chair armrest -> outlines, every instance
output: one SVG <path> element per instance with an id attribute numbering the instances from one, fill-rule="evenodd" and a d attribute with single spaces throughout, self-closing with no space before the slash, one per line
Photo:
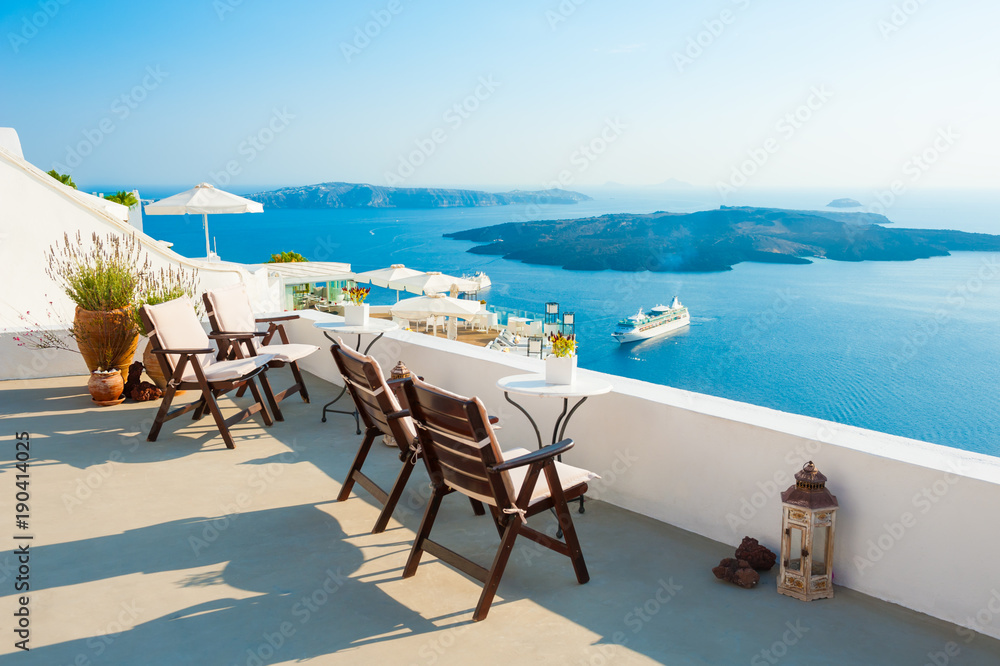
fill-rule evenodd
<path id="1" fill-rule="evenodd" d="M 404 409 L 389 414 L 385 417 L 390 420 L 394 420 L 411 416 L 410 415 L 410 409 Z"/>
<path id="2" fill-rule="evenodd" d="M 283 315 L 271 317 L 267 317 L 257 318 L 255 320 L 256 323 L 264 323 L 280 321 L 287 321 L 294 320 L 300 318 L 300 315 L 294 314 L 296 315 Z"/>
<path id="3" fill-rule="evenodd" d="M 574 447 L 574 442 L 570 437 L 559 442 L 548 445 L 536 451 L 523 455 L 511 460 L 502 462 L 488 469 L 492 472 L 500 472 L 527 465 L 555 457 Z"/>
<path id="4" fill-rule="evenodd" d="M 218 339 L 237 339 L 241 340 L 246 339 L 251 339 L 254 337 L 262 337 L 267 333 L 254 331 L 255 332 L 213 332 L 208 334 L 208 337 L 213 340 Z"/>
<path id="5" fill-rule="evenodd" d="M 197 354 L 216 353 L 216 350 L 212 348 L 195 348 L 191 349 L 161 349 L 151 350 L 155 354 Z"/>

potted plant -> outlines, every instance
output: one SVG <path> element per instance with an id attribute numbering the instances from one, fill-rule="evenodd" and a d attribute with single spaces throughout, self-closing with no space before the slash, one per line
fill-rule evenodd
<path id="1" fill-rule="evenodd" d="M 73 240 L 66 234 L 62 245 L 56 243 L 48 252 L 46 272 L 76 305 L 72 331 L 89 371 L 117 369 L 126 377 L 138 343 L 139 332 L 134 320 L 134 304 L 150 268 L 148 257 L 143 257 L 138 239 L 131 235 L 121 236 L 112 233 L 103 238 L 94 232 L 90 246 L 85 245 L 79 232 Z"/>
<path id="2" fill-rule="evenodd" d="M 350 288 L 346 287 L 342 288 L 342 292 L 350 302 L 344 305 L 344 316 L 346 324 L 352 326 L 365 326 L 368 324 L 369 312 L 369 305 L 364 302 L 371 289 L 355 286 Z"/>
<path id="3" fill-rule="evenodd" d="M 119 405 L 123 400 L 124 379 L 119 368 L 113 366 L 114 361 L 123 346 L 128 344 L 129 329 L 118 326 L 112 319 L 104 319 L 90 325 L 87 332 L 92 338 L 92 346 L 95 350 L 96 366 L 91 372 L 88 388 L 94 402 L 100 406 Z M 68 339 L 51 329 L 46 328 L 32 318 L 29 312 L 17 316 L 28 326 L 17 335 L 12 336 L 18 346 L 40 350 L 60 350 L 82 354 L 80 344 L 73 344 L 69 339 L 76 339 L 78 332 L 71 324 L 68 328 Z M 51 312 L 47 314 L 50 321 L 54 318 Z"/>
<path id="4" fill-rule="evenodd" d="M 565 335 L 559 331 L 549 336 L 549 340 L 552 346 L 552 353 L 545 360 L 545 380 L 547 384 L 574 384 L 576 377 L 577 364 L 575 335 Z"/>
<path id="5" fill-rule="evenodd" d="M 194 303 L 197 311 L 200 307 L 200 302 L 194 299 L 198 289 L 198 278 L 196 269 L 189 273 L 184 268 L 175 268 L 171 266 L 156 273 L 150 273 L 133 309 L 134 322 L 141 336 L 149 337 L 139 315 L 139 309 L 144 305 L 156 305 L 187 295 Z M 161 390 L 165 390 L 167 379 L 163 372 L 159 361 L 152 352 L 151 344 L 147 341 L 142 357 L 144 369 L 152 382 Z"/>

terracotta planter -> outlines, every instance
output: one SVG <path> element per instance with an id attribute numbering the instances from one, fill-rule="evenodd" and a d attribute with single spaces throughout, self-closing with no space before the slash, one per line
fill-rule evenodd
<path id="1" fill-rule="evenodd" d="M 142 355 L 142 360 L 145 373 L 153 384 L 162 391 L 166 391 L 167 381 L 167 376 L 164 374 L 157 355 L 152 353 L 152 347 L 151 343 L 148 339 Z M 174 395 L 182 395 L 187 392 L 179 389 Z"/>
<path id="2" fill-rule="evenodd" d="M 145 373 L 156 387 L 164 391 L 167 383 L 167 379 L 163 372 L 159 360 L 156 355 L 152 353 L 152 344 L 148 339 L 143 352 L 142 359 Z"/>
<path id="3" fill-rule="evenodd" d="M 113 351 L 108 365 L 119 370 L 122 377 L 126 377 L 137 348 L 139 335 L 135 327 L 129 311 L 124 308 L 110 311 L 89 311 L 76 306 L 74 325 L 77 344 L 89 370 L 93 372 L 101 366 L 102 351 L 108 349 Z"/>
<path id="4" fill-rule="evenodd" d="M 93 371 L 87 385 L 93 401 L 99 406 L 109 406 L 119 404 L 124 400 L 123 392 L 124 382 L 120 371 L 116 369 L 111 371 Z"/>

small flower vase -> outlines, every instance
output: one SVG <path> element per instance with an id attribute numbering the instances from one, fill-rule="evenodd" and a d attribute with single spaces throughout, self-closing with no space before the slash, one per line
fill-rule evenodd
<path id="1" fill-rule="evenodd" d="M 551 353 L 545 360 L 545 380 L 546 384 L 555 384 L 568 385 L 575 383 L 577 368 L 577 355 L 571 355 L 563 357 L 558 357 Z"/>
<path id="2" fill-rule="evenodd" d="M 87 385 L 93 401 L 97 406 L 111 406 L 119 404 L 126 398 L 123 394 L 124 381 L 118 368 L 110 371 L 94 370 Z"/>
<path id="3" fill-rule="evenodd" d="M 369 317 L 369 304 L 365 303 L 359 304 L 349 304 L 344 304 L 344 314 L 345 324 L 351 326 L 367 326 Z"/>

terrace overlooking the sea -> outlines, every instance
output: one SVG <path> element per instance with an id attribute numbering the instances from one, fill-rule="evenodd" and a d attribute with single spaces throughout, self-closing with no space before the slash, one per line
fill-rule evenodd
<path id="1" fill-rule="evenodd" d="M 361 489 L 347 503 L 334 501 L 360 442 L 351 418 L 336 413 L 321 423 L 321 406 L 341 390 L 328 342 L 313 324 L 340 318 L 309 308 L 287 326 L 291 341 L 317 345 L 321 350 L 302 361 L 313 402 L 284 401 L 285 420 L 265 429 L 257 419 L 234 426 L 236 450 L 227 450 L 212 422 L 181 419 L 168 423 L 155 443 L 145 441 L 158 403 L 128 403 L 112 408 L 93 407 L 80 360 L 68 352 L 30 350 L 0 338 L 0 413 L 9 455 L 0 465 L 5 509 L 15 507 L 15 438 L 30 437 L 30 519 L 20 536 L 30 536 L 30 588 L 15 588 L 19 564 L 12 548 L 0 556 L 0 610 L 29 607 L 30 652 L 19 655 L 24 663 L 272 664 L 316 659 L 317 663 L 434 663 L 902 664 L 994 664 L 1000 662 L 1000 579 L 993 562 L 1000 545 L 991 510 L 1000 504 L 1000 459 L 581 368 L 579 375 L 611 384 L 610 393 L 592 396 L 574 415 L 566 434 L 577 442 L 565 461 L 602 475 L 590 485 L 587 513 L 574 516 L 592 581 L 578 586 L 564 557 L 518 545 L 488 620 L 470 622 L 480 586 L 427 555 L 414 579 L 400 575 L 428 494 L 425 470 L 417 469 L 386 533 L 370 535 L 378 505 Z M 135 234 L 156 267 L 197 267 L 203 290 L 244 283 L 259 312 L 282 308 L 282 292 L 261 267 L 187 259 L 57 183 L 14 151 L 0 147 L 0 198 L 10 219 L 44 221 L 10 228 L 2 269 L 11 311 L 36 313 L 58 298 L 38 259 L 64 233 Z M 833 567 L 835 598 L 806 603 L 776 594 L 774 569 L 751 591 L 716 580 L 711 571 L 747 535 L 779 551 L 782 492 L 808 460 L 815 460 L 839 501 Z M 389 332 L 371 350 L 386 371 L 400 361 L 431 383 L 482 400 L 500 422 L 503 448 L 534 447 L 536 432 L 496 385 L 505 376 L 542 371 L 543 361 L 402 329 Z M 486 564 L 497 546 L 494 525 L 459 501 L 446 501 L 438 526 L 440 540 Z M 387 486 L 400 465 L 394 451 L 377 444 L 365 469 Z M 544 432 L 557 420 L 560 401 L 519 396 Z M 4 658 L 20 652 L 11 633 L 0 646 Z M 552 518 L 541 513 L 532 524 L 554 532 Z M 221 399 L 225 414 L 237 411 L 232 398 Z"/>
<path id="2" fill-rule="evenodd" d="M 368 533 L 380 507 L 363 491 L 342 503 L 334 501 L 359 440 L 348 417 L 320 424 L 317 406 L 332 395 L 335 387 L 310 374 L 314 403 L 287 402 L 286 421 L 268 429 L 253 421 L 236 427 L 237 449 L 226 450 L 211 422 L 186 423 L 150 444 L 143 439 L 156 403 L 131 404 L 113 412 L 90 407 L 87 392 L 77 377 L 3 382 L 0 395 L 6 427 L 31 432 L 33 505 L 31 652 L 17 655 L 23 663 L 52 664 L 270 664 L 316 659 L 316 663 L 450 664 L 482 663 L 853 664 L 998 663 L 1000 641 L 838 585 L 834 599 L 807 604 L 776 594 L 774 570 L 754 590 L 744 590 L 714 579 L 709 568 L 732 551 L 729 545 L 598 499 L 611 491 L 599 492 L 576 521 L 592 579 L 578 586 L 567 561 L 528 542 L 517 547 L 490 616 L 480 624 L 470 620 L 480 586 L 427 555 L 414 579 L 400 575 L 426 498 L 426 475 L 419 469 L 386 533 Z M 446 500 L 440 522 L 440 540 L 483 561 L 490 559 L 497 535 L 488 518 L 473 516 L 466 502 Z M 395 475 L 399 462 L 393 450 L 377 445 L 366 468 L 386 485 Z M 574 462 L 604 438 L 581 426 Z M 515 416 L 503 416 L 505 445 L 520 444 Z M 847 517 L 858 513 L 843 482 L 838 487 Z M 766 511 L 773 536 L 779 522 L 772 502 Z M 625 440 L 603 444 L 639 455 Z M 610 485 L 634 485 L 634 472 L 615 480 Z M 554 522 L 546 513 L 535 520 L 553 530 Z M 0 650 L 9 659 L 15 651 L 7 639 Z M 13 570 L 9 552 L 2 562 L 9 578 Z M 986 588 L 978 602 L 986 609 L 990 601 Z M 911 581 L 915 587 L 930 588 L 926 579 Z"/>
<path id="3" fill-rule="evenodd" d="M 0 418 L 9 430 L 32 434 L 32 650 L 25 663 L 287 663 L 314 658 L 320 663 L 395 663 L 942 664 L 991 664 L 1000 661 L 999 582 L 990 567 L 998 536 L 978 528 L 980 508 L 996 505 L 1000 493 L 994 461 L 952 450 L 611 376 L 614 392 L 591 399 L 574 418 L 567 461 L 597 471 L 585 514 L 574 515 L 592 580 L 579 586 L 565 558 L 519 543 L 488 619 L 470 622 L 480 585 L 427 555 L 414 579 L 400 576 L 428 494 L 426 472 L 417 469 L 386 533 L 368 533 L 380 507 L 360 488 L 346 503 L 334 501 L 360 440 L 349 417 L 319 418 L 320 406 L 340 390 L 326 345 L 306 363 L 312 402 L 285 401 L 285 421 L 266 429 L 255 419 L 233 427 L 237 449 L 226 450 L 211 420 L 170 422 L 154 444 L 144 441 L 157 403 L 130 403 L 113 410 L 93 408 L 80 376 L 0 382 Z M 834 566 L 836 597 L 808 603 L 777 595 L 773 569 L 753 591 L 716 580 L 710 571 L 746 533 L 777 551 L 780 522 L 779 482 L 808 456 L 821 466 L 841 504 Z M 501 376 L 540 369 L 541 360 L 497 354 L 447 340 L 397 330 L 373 348 L 384 368 L 400 359 L 428 380 L 462 393 L 480 395 L 501 419 L 503 447 L 534 446 L 534 433 L 494 386 Z M 496 532 L 488 518 L 473 516 L 466 503 L 449 497 L 439 520 L 440 540 L 486 564 L 496 547 Z M 382 485 L 390 484 L 400 465 L 395 450 L 377 444 L 365 466 Z M 294 340 L 324 344 L 312 321 L 333 315 L 307 313 L 289 328 Z M 532 405 L 539 420 L 555 416 L 556 405 Z M 532 524 L 554 532 L 555 520 L 543 513 Z M 922 489 L 930 493 L 926 513 L 912 505 Z M 895 531 L 908 506 L 916 520 Z M 12 577 L 13 555 L 0 562 Z"/>

